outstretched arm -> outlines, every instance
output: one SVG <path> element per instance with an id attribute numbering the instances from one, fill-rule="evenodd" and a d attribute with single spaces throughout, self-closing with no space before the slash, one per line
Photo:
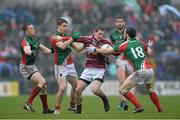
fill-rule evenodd
<path id="1" fill-rule="evenodd" d="M 40 43 L 39 47 L 43 52 L 47 54 L 51 54 L 52 53 L 51 49 L 48 48 L 41 44 Z"/>

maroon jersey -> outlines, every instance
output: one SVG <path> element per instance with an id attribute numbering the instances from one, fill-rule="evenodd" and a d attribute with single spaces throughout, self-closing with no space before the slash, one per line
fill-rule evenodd
<path id="1" fill-rule="evenodd" d="M 105 56 L 104 56 L 99 53 L 86 53 L 86 67 L 102 68 L 105 68 L 106 66 Z M 93 45 L 98 48 L 102 48 L 100 47 L 104 45 L 104 44 L 108 44 L 112 46 L 112 43 L 110 41 L 103 39 L 99 41 L 95 40 L 96 39 L 92 36 L 82 36 L 84 37 L 79 37 L 81 38 L 77 39 L 77 42 L 79 42 L 83 43 L 85 48 L 92 44 Z"/>

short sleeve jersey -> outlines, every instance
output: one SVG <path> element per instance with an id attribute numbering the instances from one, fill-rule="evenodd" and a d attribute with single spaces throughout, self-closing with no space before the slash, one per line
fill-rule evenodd
<path id="1" fill-rule="evenodd" d="M 30 65 L 34 65 L 37 57 L 39 47 L 40 43 L 39 39 L 30 37 L 29 36 L 25 36 L 25 37 L 26 38 L 22 39 L 21 44 L 21 53 L 22 57 L 21 60 L 21 64 Z M 23 49 L 24 47 L 25 46 L 30 46 L 30 48 L 33 53 L 33 55 L 26 55 Z"/>
<path id="2" fill-rule="evenodd" d="M 58 40 L 54 40 L 51 38 L 50 37 L 50 42 L 53 48 L 54 52 L 54 64 L 58 65 L 71 64 L 72 64 L 73 60 L 72 61 L 71 51 L 71 47 L 69 46 L 68 48 L 64 49 L 64 50 L 56 46 L 56 43 L 60 41 Z M 70 36 L 70 34 L 63 34 L 59 32 L 56 32 L 55 35 L 64 36 Z"/>
<path id="3" fill-rule="evenodd" d="M 105 56 L 101 55 L 103 54 L 95 53 L 89 53 L 91 54 L 86 53 L 86 67 L 102 68 L 105 68 L 106 66 Z M 112 43 L 109 41 L 105 39 L 103 39 L 99 41 L 95 40 L 93 36 L 82 36 L 84 37 L 79 37 L 81 38 L 77 39 L 77 42 L 79 42 L 83 43 L 85 48 L 92 44 L 93 45 L 96 47 L 101 48 L 101 46 L 105 45 L 103 44 L 108 44 L 112 46 Z"/>
<path id="4" fill-rule="evenodd" d="M 134 68 L 136 70 L 144 69 L 148 69 L 152 67 L 150 62 L 147 57 L 147 45 L 143 43 L 144 42 L 138 40 L 134 38 L 132 38 L 128 41 L 127 41 L 120 45 L 118 45 L 114 47 L 114 51 L 118 53 L 123 52 L 124 52 L 125 55 L 127 59 Z"/>

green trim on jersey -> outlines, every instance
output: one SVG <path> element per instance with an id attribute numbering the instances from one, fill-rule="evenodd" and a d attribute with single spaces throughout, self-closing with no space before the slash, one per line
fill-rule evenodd
<path id="1" fill-rule="evenodd" d="M 33 55 L 26 55 L 26 59 L 25 57 L 26 60 L 26 63 L 24 64 L 29 65 L 34 65 L 36 60 L 39 48 L 40 43 L 39 39 L 35 38 L 32 38 L 26 35 L 25 38 L 26 42 L 29 44 L 30 48 L 33 53 Z M 21 54 L 24 55 L 25 54 L 23 49 L 21 45 Z"/>
<path id="2" fill-rule="evenodd" d="M 123 32 L 120 34 L 117 29 L 113 31 L 110 35 L 110 39 L 111 41 L 114 45 L 121 44 L 125 41 L 125 33 L 126 29 L 125 31 L 126 27 Z"/>
<path id="3" fill-rule="evenodd" d="M 146 54 L 145 49 L 141 42 L 134 38 L 130 38 L 132 39 L 128 41 L 127 46 L 125 52 L 125 53 L 127 60 L 128 60 L 132 63 L 133 63 L 134 66 L 136 70 L 142 69 L 146 58 L 147 57 Z"/>
<path id="4" fill-rule="evenodd" d="M 69 55 L 71 52 L 71 47 L 69 47 L 65 49 L 64 50 L 56 46 L 55 45 L 55 50 L 57 54 L 56 64 L 58 65 L 62 65 L 66 60 L 66 59 Z M 56 34 L 56 35 L 63 36 L 61 35 L 66 36 L 70 36 L 70 34 L 63 34 L 57 31 Z"/>

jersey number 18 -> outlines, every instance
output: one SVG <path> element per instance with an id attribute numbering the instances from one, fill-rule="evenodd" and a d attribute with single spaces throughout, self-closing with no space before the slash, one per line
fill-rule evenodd
<path id="1" fill-rule="evenodd" d="M 143 52 L 143 49 L 141 47 L 137 47 L 135 48 L 131 48 L 131 51 L 135 59 L 139 58 L 137 57 L 143 58 L 145 56 Z"/>

